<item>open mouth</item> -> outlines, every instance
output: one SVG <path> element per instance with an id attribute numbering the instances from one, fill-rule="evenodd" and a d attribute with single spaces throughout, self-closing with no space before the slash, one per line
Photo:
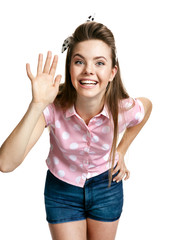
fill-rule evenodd
<path id="1" fill-rule="evenodd" d="M 89 85 L 90 86 L 99 84 L 98 83 L 98 82 L 93 80 L 81 80 L 79 81 L 81 85 Z"/>

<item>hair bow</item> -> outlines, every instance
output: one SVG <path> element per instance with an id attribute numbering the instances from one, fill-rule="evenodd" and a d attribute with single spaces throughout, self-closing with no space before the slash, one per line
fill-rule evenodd
<path id="1" fill-rule="evenodd" d="M 94 21 L 95 13 L 94 14 L 89 16 L 86 22 Z"/>
<path id="2" fill-rule="evenodd" d="M 62 47 L 62 53 L 69 47 L 70 41 L 70 37 L 68 37 L 68 38 L 64 40 Z"/>
<path id="3" fill-rule="evenodd" d="M 71 39 L 70 37 L 69 37 L 65 39 L 62 45 L 62 51 L 61 49 L 62 54 L 66 49 L 67 51 L 68 46 L 69 47 Z M 91 15 L 88 17 L 88 18 L 86 22 L 94 21 L 95 14 Z"/>

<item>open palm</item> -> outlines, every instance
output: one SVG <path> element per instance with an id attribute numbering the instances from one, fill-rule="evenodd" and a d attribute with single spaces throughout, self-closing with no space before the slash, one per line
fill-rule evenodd
<path id="1" fill-rule="evenodd" d="M 45 63 L 43 70 L 42 71 L 43 59 L 43 54 L 39 54 L 38 60 L 37 71 L 37 75 L 35 76 L 34 77 L 30 69 L 30 64 L 27 63 L 26 66 L 27 75 L 31 81 L 32 87 L 32 102 L 36 103 L 40 103 L 46 105 L 46 106 L 54 101 L 54 100 L 57 95 L 59 88 L 59 84 L 61 79 L 61 75 L 57 75 L 54 80 L 54 78 L 58 61 L 58 57 L 56 54 L 53 59 L 52 65 L 51 66 L 52 52 L 48 51 L 47 57 Z"/>

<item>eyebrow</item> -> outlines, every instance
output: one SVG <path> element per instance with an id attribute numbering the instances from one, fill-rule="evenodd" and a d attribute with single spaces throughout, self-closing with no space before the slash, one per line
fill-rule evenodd
<path id="1" fill-rule="evenodd" d="M 94 57 L 94 60 L 101 58 L 105 59 L 107 62 L 107 59 L 103 56 L 96 56 L 98 57 Z M 73 58 L 77 56 L 83 58 L 81 59 L 85 59 L 86 58 L 81 55 L 77 53 L 77 54 L 74 55 Z"/>

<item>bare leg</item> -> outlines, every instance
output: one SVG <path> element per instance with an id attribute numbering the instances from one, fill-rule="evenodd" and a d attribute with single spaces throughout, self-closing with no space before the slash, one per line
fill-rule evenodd
<path id="1" fill-rule="evenodd" d="M 87 233 L 86 232 L 86 220 L 81 220 L 83 221 L 76 221 L 63 223 L 55 224 L 50 224 L 49 222 L 49 226 L 52 237 L 53 240 L 73 240 L 71 239 L 80 240 L 86 240 Z"/>
<path id="2" fill-rule="evenodd" d="M 119 218 L 117 221 L 111 222 L 106 222 L 98 221 L 91 219 L 87 218 L 87 240 L 114 240 L 116 235 L 118 225 L 119 221 Z"/>

